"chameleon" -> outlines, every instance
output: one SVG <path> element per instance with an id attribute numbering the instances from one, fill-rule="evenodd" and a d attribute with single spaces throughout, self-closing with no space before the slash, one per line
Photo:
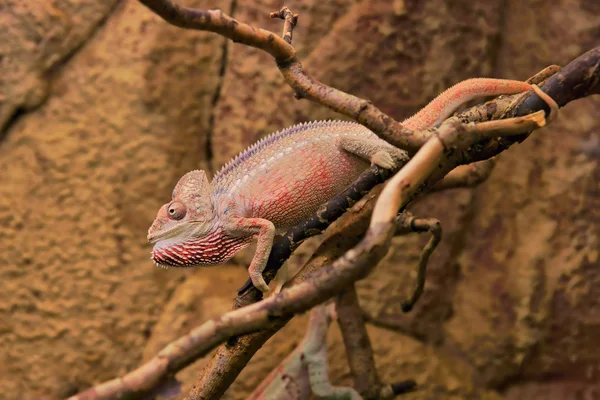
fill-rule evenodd
<path id="1" fill-rule="evenodd" d="M 327 333 L 331 321 L 336 318 L 334 303 L 329 303 L 315 307 L 311 310 L 307 330 L 303 339 L 293 351 L 274 369 L 250 395 L 246 400 L 308 400 L 312 394 L 320 399 L 343 400 L 341 399 L 354 400 L 363 399 L 352 387 L 336 387 L 331 384 L 328 377 L 327 354 Z"/>
<path id="2" fill-rule="evenodd" d="M 210 183 L 204 170 L 194 170 L 181 177 L 172 193 L 172 200 L 160 207 L 156 217 L 149 229 L 147 239 L 154 244 L 151 257 L 157 266 L 164 268 L 222 264 L 255 240 L 257 244 L 255 253 L 248 269 L 253 285 L 262 292 L 268 292 L 269 288 L 262 275 L 276 234 L 281 234 L 315 213 L 318 208 L 350 185 L 370 164 L 390 169 L 408 161 L 408 154 L 388 143 L 359 123 L 345 121 L 317 121 L 294 125 L 265 137 L 242 152 L 220 169 Z M 458 83 L 441 94 L 402 124 L 415 131 L 420 131 L 439 125 L 462 104 L 475 98 L 519 93 L 533 89 L 548 102 L 549 97 L 535 85 L 520 81 L 484 78 L 474 78 Z"/>

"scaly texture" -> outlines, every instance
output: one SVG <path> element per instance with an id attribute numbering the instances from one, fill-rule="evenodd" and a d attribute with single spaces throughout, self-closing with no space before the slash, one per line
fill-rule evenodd
<path id="1" fill-rule="evenodd" d="M 262 275 L 270 252 L 275 234 L 283 232 L 312 215 L 318 207 L 350 185 L 367 166 L 367 160 L 384 168 L 392 168 L 399 162 L 408 158 L 406 153 L 388 144 L 362 125 L 343 121 L 320 121 L 295 125 L 266 137 L 247 149 L 225 165 L 215 176 L 210 185 L 204 171 L 192 171 L 182 178 L 173 191 L 173 200 L 160 208 L 157 217 L 148 232 L 148 241 L 156 242 L 152 255 L 154 262 L 161 267 L 207 265 L 225 262 L 257 238 L 257 248 L 249 269 L 253 285 L 265 293 L 269 289 Z M 419 112 L 405 122 L 411 129 L 425 129 L 441 122 L 463 103 L 477 97 L 527 91 L 531 85 L 518 81 L 479 78 L 463 81 L 440 95 Z"/>
<path id="2" fill-rule="evenodd" d="M 449 88 L 414 115 L 402 122 L 402 124 L 416 131 L 424 130 L 431 126 L 437 126 L 447 118 L 450 112 L 467 102 L 483 96 L 493 96 L 514 94 L 527 91 L 532 87 L 528 83 L 518 81 L 487 78 L 474 78 L 459 83 Z"/>
<path id="3" fill-rule="evenodd" d="M 319 206 L 351 184 L 371 163 L 390 168 L 407 157 L 406 153 L 393 147 L 359 124 L 341 121 L 321 121 L 296 125 L 267 137 L 249 148 L 223 167 L 210 185 L 204 171 L 192 171 L 182 178 L 173 191 L 173 201 L 162 206 L 148 234 L 149 240 L 156 242 L 153 252 L 153 260 L 160 266 L 186 266 L 222 263 L 246 246 L 257 236 L 258 242 L 257 249 L 249 270 L 254 285 L 264 291 L 269 291 L 262 275 L 276 232 L 282 232 L 313 214 Z"/>

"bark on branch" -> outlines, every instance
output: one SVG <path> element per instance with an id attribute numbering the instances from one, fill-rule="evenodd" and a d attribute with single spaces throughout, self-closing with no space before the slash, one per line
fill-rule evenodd
<path id="1" fill-rule="evenodd" d="M 341 329 L 348 360 L 351 372 L 354 378 L 354 388 L 366 399 L 376 399 L 379 395 L 381 384 L 374 361 L 373 352 L 364 321 L 362 312 L 359 305 L 358 296 L 354 285 L 350 285 L 339 294 L 336 299 L 336 310 L 338 318 L 338 323 Z"/>
<path id="2" fill-rule="evenodd" d="M 284 40 L 274 33 L 243 23 L 227 15 L 220 10 L 202 10 L 183 7 L 176 4 L 169 0 L 141 0 L 139 1 L 166 21 L 181 28 L 215 32 L 236 42 L 263 50 L 274 57 L 277 65 L 287 83 L 294 91 L 297 98 L 304 98 L 325 106 L 362 124 L 389 142 L 411 153 L 416 152 L 427 139 L 427 137 L 408 129 L 373 105 L 371 102 L 346 93 L 326 85 L 305 73 L 293 47 Z"/>
<path id="3" fill-rule="evenodd" d="M 401 206 L 425 187 L 432 185 L 457 166 L 494 157 L 514 143 L 539 124 L 541 114 L 516 121 L 492 121 L 506 116 L 521 115 L 548 108 L 535 94 L 510 96 L 471 108 L 448 121 L 438 130 L 416 135 L 366 101 L 329 87 L 311 78 L 303 72 L 292 46 L 274 34 L 239 22 L 216 10 L 204 11 L 180 7 L 167 0 L 139 0 L 170 23 L 186 28 L 213 31 L 238 42 L 264 50 L 274 57 L 287 83 L 302 96 L 353 118 L 392 143 L 416 154 L 411 160 L 387 185 L 375 208 L 369 229 L 363 240 L 343 256 L 314 273 L 315 257 L 283 292 L 276 296 L 228 313 L 205 323 L 184 337 L 170 344 L 148 363 L 124 376 L 97 386 L 72 398 L 75 399 L 111 399 L 144 394 L 231 336 L 264 329 L 253 334 L 236 337 L 220 349 L 232 348 L 221 370 L 208 366 L 189 399 L 214 398 L 222 394 L 260 346 L 296 313 L 304 311 L 326 300 L 357 280 L 365 276 L 386 252 L 395 229 L 394 219 Z M 600 46 L 579 57 L 545 83 L 542 88 L 562 106 L 575 99 L 600 93 Z M 478 125 L 462 125 L 458 121 L 465 123 L 473 121 L 491 121 Z M 370 212 L 364 209 L 361 219 Z M 427 141 L 430 136 L 438 134 L 434 139 Z M 507 139 L 496 136 L 515 136 Z"/>
<path id="4" fill-rule="evenodd" d="M 386 253 L 390 245 L 390 241 L 395 232 L 395 216 L 401 205 L 407 202 L 414 193 L 439 164 L 444 155 L 469 146 L 482 138 L 500 134 L 505 130 L 507 135 L 521 134 L 541 126 L 545 123 L 542 112 L 510 120 L 488 122 L 475 125 L 466 125 L 455 122 L 442 124 L 439 136 L 429 141 L 390 181 L 383 191 L 374 209 L 372 219 L 366 235 L 360 243 L 330 265 L 323 267 L 315 274 L 299 276 L 305 280 L 292 285 L 278 295 L 230 312 L 206 322 L 186 336 L 170 344 L 148 363 L 124 376 L 97 386 L 71 399 L 104 399 L 119 398 L 126 394 L 142 394 L 152 389 L 166 378 L 195 359 L 205 354 L 216 345 L 225 341 L 232 336 L 255 331 L 267 327 L 274 321 L 281 320 L 286 321 L 295 314 L 305 311 L 327 300 L 358 280 L 364 278 Z M 204 382 L 207 373 L 203 375 L 190 394 L 189 399 L 219 398 L 236 375 L 225 377 L 220 373 L 217 379 Z M 245 353 L 252 353 L 259 349 L 251 346 Z M 234 365 L 238 373 L 245 365 Z"/>

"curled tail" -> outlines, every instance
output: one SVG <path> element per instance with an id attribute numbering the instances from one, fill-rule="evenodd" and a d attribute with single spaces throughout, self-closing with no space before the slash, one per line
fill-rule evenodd
<path id="1" fill-rule="evenodd" d="M 528 83 L 520 81 L 489 78 L 475 78 L 460 82 L 449 88 L 434 99 L 429 104 L 414 115 L 402 122 L 403 125 L 415 131 L 421 131 L 437 125 L 444 121 L 448 117 L 461 105 L 476 98 L 486 96 L 494 96 L 514 94 L 524 92 L 529 90 L 533 87 Z"/>

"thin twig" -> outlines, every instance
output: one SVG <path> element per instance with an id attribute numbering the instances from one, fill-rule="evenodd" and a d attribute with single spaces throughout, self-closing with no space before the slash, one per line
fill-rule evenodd
<path id="1" fill-rule="evenodd" d="M 406 301 L 401 305 L 404 312 L 410 312 L 423 293 L 426 279 L 426 272 L 429 258 L 440 242 L 442 235 L 442 228 L 439 220 L 432 218 L 416 218 L 410 213 L 405 211 L 396 217 L 396 229 L 395 236 L 412 232 L 430 232 L 431 236 L 428 242 L 422 251 L 419 261 L 418 266 L 417 284 L 410 299 Z"/>
<path id="2" fill-rule="evenodd" d="M 279 18 L 285 20 L 282 34 L 282 38 L 289 44 L 291 45 L 292 43 L 293 30 L 297 23 L 298 19 L 298 14 L 293 14 L 288 7 L 284 6 L 279 12 L 274 12 L 270 13 L 270 18 Z"/>

